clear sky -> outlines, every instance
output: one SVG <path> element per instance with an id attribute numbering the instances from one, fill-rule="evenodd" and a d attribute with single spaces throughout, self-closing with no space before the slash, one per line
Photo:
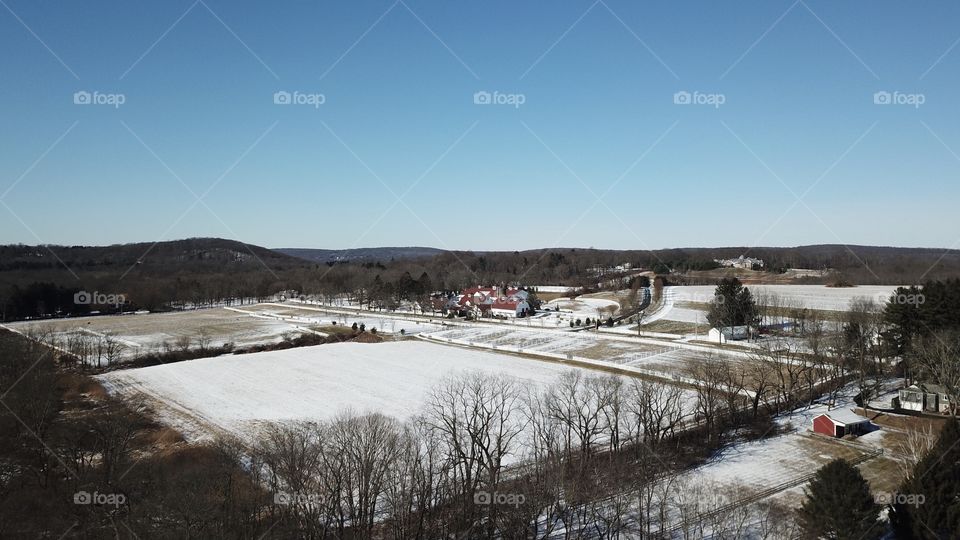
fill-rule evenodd
<path id="1" fill-rule="evenodd" d="M 669 247 L 832 243 L 956 247 L 960 236 L 960 76 L 960 3 L 950 0 L 926 2 L 786 0 L 672 2 L 588 1 L 314 1 L 246 2 L 215 0 L 83 2 L 56 0 L 1 0 L 0 13 L 0 243 L 102 244 L 217 235 L 269 247 L 350 247 L 422 245 L 454 249 L 507 250 L 559 246 L 633 249 Z"/>

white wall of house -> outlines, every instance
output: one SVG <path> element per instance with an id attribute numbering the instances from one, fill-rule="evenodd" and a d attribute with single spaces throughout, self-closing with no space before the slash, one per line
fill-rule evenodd
<path id="1" fill-rule="evenodd" d="M 899 391 L 900 405 L 902 409 L 914 411 L 918 412 L 922 412 L 924 408 L 923 393 L 918 390 L 905 389 Z"/>
<path id="2" fill-rule="evenodd" d="M 715 343 L 723 344 L 727 341 L 724 335 L 719 329 L 715 328 L 711 328 L 708 332 L 708 340 Z"/>

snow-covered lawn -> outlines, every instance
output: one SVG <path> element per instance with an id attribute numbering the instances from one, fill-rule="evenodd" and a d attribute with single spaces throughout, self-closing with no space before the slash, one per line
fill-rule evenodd
<path id="1" fill-rule="evenodd" d="M 581 296 L 572 299 L 568 298 L 559 298 L 546 303 L 544 309 L 556 309 L 558 306 L 561 311 L 568 312 L 572 312 L 573 317 L 582 319 L 589 318 L 593 319 L 598 317 L 605 318 L 609 316 L 619 309 L 620 304 L 613 300 L 601 298 L 594 298 Z"/>
<path id="2" fill-rule="evenodd" d="M 692 308 L 677 307 L 672 307 L 661 319 L 671 321 L 691 323 L 707 325 L 706 311 Z"/>
<path id="3" fill-rule="evenodd" d="M 194 439 L 221 433 L 229 433 L 249 440 L 263 422 L 328 419 L 347 409 L 360 413 L 377 411 L 402 419 L 420 412 L 431 389 L 447 376 L 469 372 L 500 374 L 518 379 L 525 387 L 546 386 L 571 367 L 513 356 L 421 342 L 402 341 L 376 344 L 342 343 L 250 354 L 225 356 L 109 373 L 98 377 L 108 391 L 130 397 L 145 396 L 161 419 Z"/>

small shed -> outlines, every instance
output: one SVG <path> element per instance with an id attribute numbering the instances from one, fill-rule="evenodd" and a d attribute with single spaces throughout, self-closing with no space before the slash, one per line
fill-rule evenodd
<path id="1" fill-rule="evenodd" d="M 708 339 L 709 341 L 722 344 L 732 340 L 743 340 L 749 337 L 749 328 L 745 326 L 730 326 L 718 328 L 711 328 L 708 332 Z"/>
<path id="2" fill-rule="evenodd" d="M 835 409 L 814 417 L 812 427 L 814 432 L 832 437 L 840 438 L 846 435 L 859 435 L 869 431 L 870 423 L 869 419 L 859 415 L 848 409 Z"/>

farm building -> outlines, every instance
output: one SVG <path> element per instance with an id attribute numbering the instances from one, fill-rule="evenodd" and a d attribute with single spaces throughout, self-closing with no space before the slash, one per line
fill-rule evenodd
<path id="1" fill-rule="evenodd" d="M 527 300 L 529 297 L 529 292 L 525 290 L 517 288 L 508 288 L 505 292 L 505 296 L 509 298 L 517 298 L 523 300 Z"/>
<path id="2" fill-rule="evenodd" d="M 714 259 L 715 262 L 724 267 L 728 267 L 744 269 L 752 269 L 756 267 L 763 268 L 765 262 L 761 259 L 746 257 L 744 255 L 740 255 L 737 259 Z"/>
<path id="3" fill-rule="evenodd" d="M 749 330 L 747 326 L 729 326 L 731 327 L 711 328 L 708 333 L 708 340 L 712 342 L 723 344 L 729 341 L 743 340 L 748 338 L 749 334 Z"/>
<path id="4" fill-rule="evenodd" d="M 859 415 L 848 409 L 836 409 L 814 417 L 812 424 L 812 428 L 814 432 L 832 437 L 840 438 L 846 435 L 860 435 L 870 430 L 871 423 L 868 419 Z"/>
<path id="5" fill-rule="evenodd" d="M 900 408 L 918 412 L 925 412 L 948 413 L 950 410 L 950 402 L 949 395 L 941 385 L 917 383 L 899 390 L 899 398 Z"/>
<path id="6" fill-rule="evenodd" d="M 498 287 L 490 287 L 478 286 L 466 289 L 461 294 L 445 299 L 434 299 L 434 308 L 442 307 L 445 312 L 450 312 L 463 316 L 471 316 L 479 318 L 488 317 L 520 317 L 532 314 L 534 310 L 528 301 L 529 295 L 527 291 L 517 288 L 508 288 L 502 296 Z"/>
<path id="7" fill-rule="evenodd" d="M 529 303 L 525 300 L 514 297 L 497 299 L 491 305 L 490 303 L 492 315 L 500 315 L 514 317 L 524 316 L 532 312 Z"/>

